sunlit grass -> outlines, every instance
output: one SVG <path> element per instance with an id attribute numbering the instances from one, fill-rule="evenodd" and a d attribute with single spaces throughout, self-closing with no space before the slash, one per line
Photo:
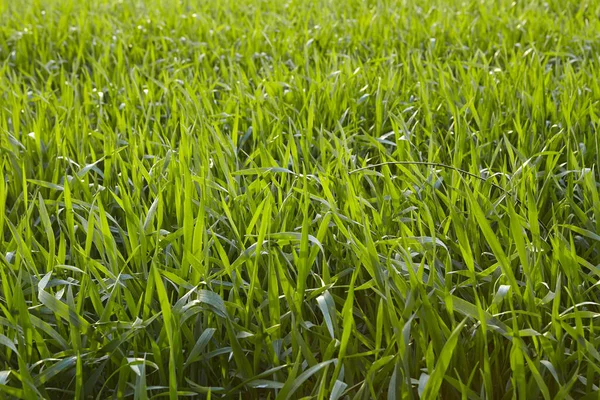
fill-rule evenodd
<path id="1" fill-rule="evenodd" d="M 369 1 L 350 0 L 88 1 L 31 0 L 0 3 L 0 392 L 0 398 L 33 399 L 195 397 L 200 398 L 433 399 L 598 399 L 600 376 L 600 204 L 599 193 L 600 137 L 600 4 L 594 1 L 557 0 L 520 2 L 483 0 Z"/>

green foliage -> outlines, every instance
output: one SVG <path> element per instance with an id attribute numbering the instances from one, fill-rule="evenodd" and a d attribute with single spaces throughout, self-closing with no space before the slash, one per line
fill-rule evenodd
<path id="1" fill-rule="evenodd" d="M 600 4 L 595 1 L 425 0 L 210 1 L 184 0 L 28 0 L 0 2 L 0 398 L 45 399 L 165 398 L 468 399 L 598 398 L 600 377 L 600 203 L 599 195 L 600 135 Z"/>

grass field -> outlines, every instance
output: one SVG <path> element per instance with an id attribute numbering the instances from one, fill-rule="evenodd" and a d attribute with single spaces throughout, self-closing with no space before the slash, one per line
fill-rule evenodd
<path id="1" fill-rule="evenodd" d="M 281 399 L 599 399 L 600 374 L 600 3 L 593 0 L 425 0 L 284 0 L 122 0 L 28 0 L 0 3 L 0 399 L 182 398 Z"/>

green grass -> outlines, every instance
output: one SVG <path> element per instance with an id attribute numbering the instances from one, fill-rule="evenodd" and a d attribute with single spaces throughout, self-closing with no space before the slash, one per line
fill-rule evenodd
<path id="1" fill-rule="evenodd" d="M 0 4 L 0 398 L 194 398 L 435 399 L 598 399 L 600 376 L 600 136 L 600 4 L 593 0 L 449 0 L 403 1 L 201 0 L 93 1 L 26 0 Z"/>

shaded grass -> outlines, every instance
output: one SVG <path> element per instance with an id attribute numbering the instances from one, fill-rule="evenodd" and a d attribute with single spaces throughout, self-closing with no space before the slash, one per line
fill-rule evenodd
<path id="1" fill-rule="evenodd" d="M 179 2 L 154 0 L 146 2 L 120 1 L 2 3 L 0 18 L 0 233 L 0 392 L 14 398 L 228 397 L 271 398 L 598 398 L 600 333 L 595 325 L 599 312 L 600 231 L 598 107 L 600 98 L 599 9 L 595 2 L 426 1 L 422 4 L 402 1 L 325 1 Z"/>

